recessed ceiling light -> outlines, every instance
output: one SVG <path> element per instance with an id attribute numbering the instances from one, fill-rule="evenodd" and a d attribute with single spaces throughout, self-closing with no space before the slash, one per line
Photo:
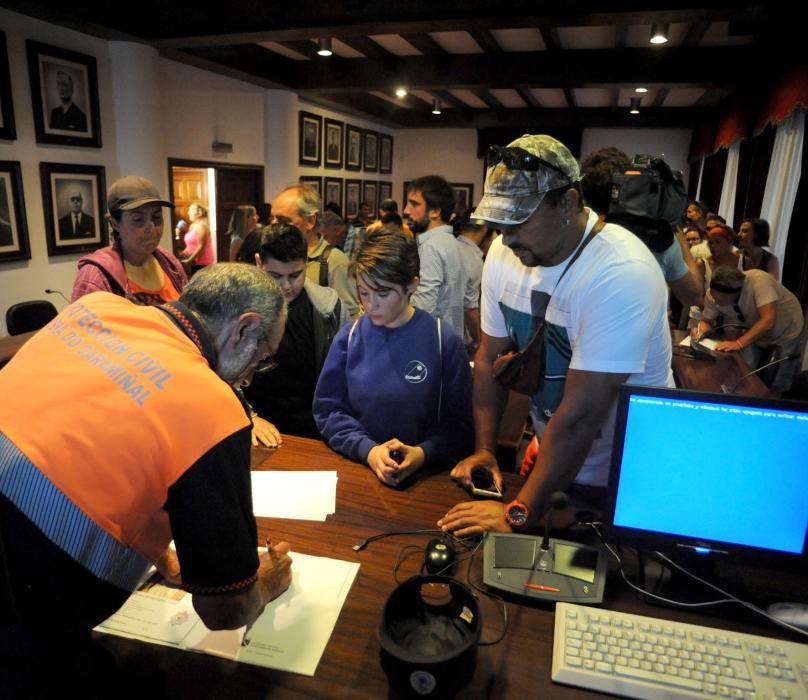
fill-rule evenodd
<path id="1" fill-rule="evenodd" d="M 433 102 L 432 114 L 439 115 L 441 114 L 441 105 L 440 100 L 439 98 L 435 98 L 434 97 Z"/>
<path id="2" fill-rule="evenodd" d="M 639 114 L 640 112 L 641 98 L 630 98 L 630 114 Z"/>
<path id="3" fill-rule="evenodd" d="M 396 97 L 401 98 L 406 97 L 408 93 L 407 92 L 406 88 L 402 87 L 398 87 L 395 91 L 395 93 Z"/>
<path id="4" fill-rule="evenodd" d="M 634 89 L 636 93 L 646 93 L 648 92 L 648 88 L 642 87 L 638 87 Z"/>
<path id="5" fill-rule="evenodd" d="M 325 57 L 331 56 L 333 52 L 332 51 L 332 42 L 330 36 L 321 36 L 318 41 L 318 55 Z"/>
<path id="6" fill-rule="evenodd" d="M 663 44 L 668 42 L 668 24 L 653 24 L 651 34 L 650 43 L 655 44 Z"/>

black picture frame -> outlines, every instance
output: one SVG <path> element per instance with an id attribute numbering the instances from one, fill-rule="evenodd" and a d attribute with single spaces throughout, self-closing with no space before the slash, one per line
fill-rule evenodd
<path id="1" fill-rule="evenodd" d="M 364 180 L 362 183 L 362 195 L 360 201 L 368 204 L 372 215 L 376 216 L 378 211 L 378 183 L 374 180 Z"/>
<path id="2" fill-rule="evenodd" d="M 36 140 L 39 144 L 62 145 L 102 148 L 101 127 L 96 59 L 92 56 L 27 39 L 26 44 Z M 64 99 L 69 99 L 70 105 L 68 109 L 64 109 Z"/>
<path id="3" fill-rule="evenodd" d="M 344 122 L 327 118 L 325 120 L 324 143 L 324 168 L 343 168 Z"/>
<path id="4" fill-rule="evenodd" d="M 374 130 L 363 130 L 363 172 L 376 172 L 378 169 L 378 140 L 379 134 L 375 131 Z"/>
<path id="5" fill-rule="evenodd" d="M 322 200 L 324 205 L 330 202 L 336 202 L 344 212 L 343 199 L 343 193 L 344 187 L 342 178 L 332 177 L 328 176 L 324 178 L 324 188 L 322 194 Z"/>
<path id="6" fill-rule="evenodd" d="M 306 166 L 319 167 L 321 164 L 322 147 L 322 116 L 300 110 L 299 113 L 299 165 Z"/>
<path id="7" fill-rule="evenodd" d="M 359 205 L 362 195 L 362 182 L 358 179 L 345 179 L 345 196 L 344 217 L 346 221 L 355 219 L 359 211 Z"/>
<path id="8" fill-rule="evenodd" d="M 322 198 L 323 186 L 323 180 L 322 176 L 316 176 L 302 175 L 299 179 L 300 183 L 308 187 L 315 189 Z"/>
<path id="9" fill-rule="evenodd" d="M 42 191 L 46 238 L 49 256 L 90 252 L 108 245 L 109 239 L 105 218 L 105 168 L 101 166 L 42 162 L 40 166 L 40 178 Z M 82 217 L 77 232 L 71 230 L 71 208 L 75 206 L 77 196 Z"/>
<path id="10" fill-rule="evenodd" d="M 383 133 L 379 135 L 379 174 L 392 174 L 393 152 L 393 136 Z"/>
<path id="11" fill-rule="evenodd" d="M 380 206 L 383 200 L 392 198 L 392 183 L 388 181 L 378 181 L 378 201 Z M 403 211 L 403 205 L 399 209 Z"/>
<path id="12" fill-rule="evenodd" d="M 0 31 L 0 139 L 6 139 L 11 140 L 16 139 L 16 129 L 11 84 L 10 72 L 5 32 Z"/>
<path id="13" fill-rule="evenodd" d="M 473 197 L 474 187 L 473 183 L 449 183 L 454 192 L 456 202 L 461 202 L 465 205 L 465 209 L 468 210 L 472 208 L 473 204 Z"/>
<path id="14" fill-rule="evenodd" d="M 363 162 L 363 137 L 362 130 L 354 125 L 349 124 L 346 126 L 345 143 L 345 169 L 349 171 L 361 171 Z"/>
<path id="15" fill-rule="evenodd" d="M 31 258 L 21 169 L 20 161 L 0 161 L 0 262 L 26 260 Z"/>

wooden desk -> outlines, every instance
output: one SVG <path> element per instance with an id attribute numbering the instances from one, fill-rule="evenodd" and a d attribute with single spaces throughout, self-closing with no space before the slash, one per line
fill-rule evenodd
<path id="1" fill-rule="evenodd" d="M 677 387 L 681 388 L 722 393 L 722 385 L 734 389 L 732 393 L 742 395 L 764 398 L 772 398 L 774 394 L 758 375 L 744 376 L 752 370 L 738 352 L 724 353 L 712 360 L 698 359 L 682 354 L 676 354 L 677 346 L 687 334 L 687 331 L 673 330 L 672 337 L 674 352 L 672 366 Z"/>
<path id="2" fill-rule="evenodd" d="M 32 337 L 37 331 L 29 332 L 17 335 L 0 337 L 0 367 L 4 366 L 16 353 L 28 339 Z"/>
<path id="3" fill-rule="evenodd" d="M 358 562 L 360 569 L 314 677 L 296 675 L 104 635 L 95 635 L 101 644 L 117 661 L 125 679 L 135 679 L 150 700 L 159 698 L 308 699 L 359 699 L 394 698 L 379 662 L 379 645 L 376 633 L 383 605 L 396 584 L 392 570 L 405 544 L 424 546 L 430 535 L 392 537 L 374 542 L 361 552 L 352 551 L 353 544 L 381 531 L 430 529 L 454 502 L 465 499 L 465 493 L 444 474 L 417 474 L 405 490 L 395 490 L 380 484 L 368 468 L 342 459 L 318 441 L 286 436 L 281 450 L 253 450 L 253 468 L 285 470 L 338 470 L 336 512 L 325 523 L 276 519 L 259 519 L 259 537 L 271 532 L 273 541 L 289 540 L 294 551 Z M 597 696 L 587 691 L 553 684 L 550 679 L 554 617 L 552 605 L 508 603 L 508 633 L 500 644 L 479 648 L 476 672 L 472 681 L 457 697 L 461 700 L 479 700 L 483 698 L 591 698 Z M 647 608 L 613 571 L 607 583 L 605 606 L 651 616 L 675 618 L 699 624 L 711 624 L 707 618 L 693 613 Z M 501 608 L 480 594 L 483 622 L 483 641 L 499 637 L 502 627 Z M 399 572 L 400 581 L 419 572 L 419 558 L 406 559 Z M 519 477 L 506 473 L 507 495 L 515 494 Z M 754 627 L 713 621 L 715 626 L 754 632 Z M 480 581 L 481 552 L 475 566 L 475 581 Z M 465 566 L 458 570 L 458 578 L 465 581 Z M 756 632 L 776 636 L 771 628 Z"/>

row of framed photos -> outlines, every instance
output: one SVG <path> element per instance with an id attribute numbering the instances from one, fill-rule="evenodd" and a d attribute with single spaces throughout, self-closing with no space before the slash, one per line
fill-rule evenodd
<path id="1" fill-rule="evenodd" d="M 39 144 L 62 145 L 101 148 L 102 143 L 96 58 L 91 56 L 27 39 L 26 44 L 36 140 Z M 0 31 L 0 139 L 16 139 L 16 125 L 14 113 L 12 89 L 5 33 Z"/>
<path id="2" fill-rule="evenodd" d="M 303 166 L 320 167 L 387 174 L 392 173 L 393 151 L 393 136 L 356 126 L 301 110 L 299 114 L 299 164 Z"/>
<path id="3" fill-rule="evenodd" d="M 375 215 L 382 200 L 392 197 L 392 183 L 387 181 L 365 180 L 332 177 L 300 176 L 300 182 L 315 189 L 320 193 L 323 203 L 335 202 L 341 207 L 345 221 L 349 221 L 357 216 L 360 202 L 366 202 Z"/>
<path id="4" fill-rule="evenodd" d="M 108 244 L 108 233 L 105 220 L 105 170 L 104 166 L 44 163 L 39 165 L 48 256 L 89 252 Z M 21 165 L 19 161 L 0 161 L 0 262 L 31 259 L 31 254 Z"/>

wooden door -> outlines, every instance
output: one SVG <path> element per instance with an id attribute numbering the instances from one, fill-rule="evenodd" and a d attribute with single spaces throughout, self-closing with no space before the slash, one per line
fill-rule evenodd
<path id="1" fill-rule="evenodd" d="M 243 166 L 241 167 L 216 167 L 217 213 L 217 229 L 220 233 L 217 238 L 217 253 L 219 261 L 227 261 L 229 257 L 230 240 L 226 234 L 231 215 L 238 205 L 250 205 L 257 207 L 264 199 L 263 167 L 257 167 Z"/>
<path id="2" fill-rule="evenodd" d="M 176 241 L 173 237 L 173 232 L 178 221 L 182 219 L 190 223 L 188 217 L 188 208 L 192 202 L 200 202 L 209 209 L 209 199 L 207 170 L 203 168 L 174 166 L 171 168 L 173 185 L 173 200 L 175 207 L 172 217 L 171 228 L 175 254 L 184 247 L 182 241 Z"/>

